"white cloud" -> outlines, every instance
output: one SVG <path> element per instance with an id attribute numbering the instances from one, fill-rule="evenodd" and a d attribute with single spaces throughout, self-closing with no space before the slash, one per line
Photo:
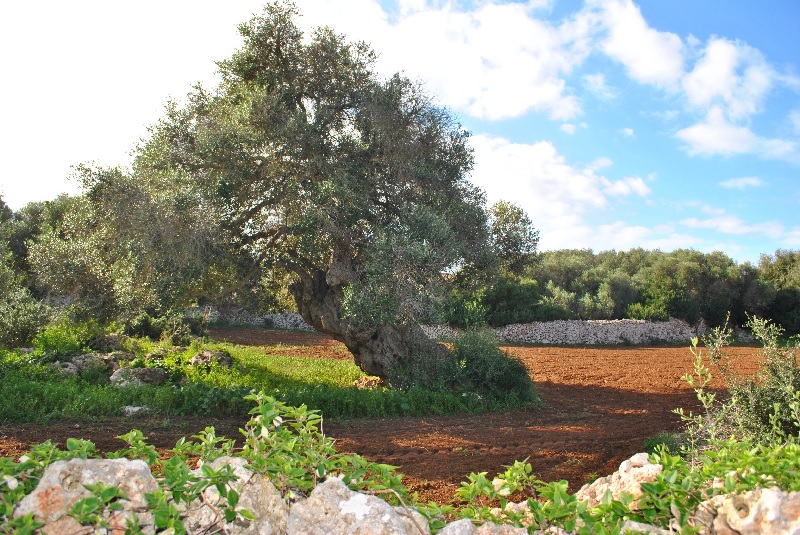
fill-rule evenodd
<path id="1" fill-rule="evenodd" d="M 612 165 L 609 158 L 599 158 L 584 167 L 572 165 L 556 149 L 552 143 L 545 141 L 529 144 L 514 143 L 505 139 L 478 134 L 471 139 L 475 150 L 476 163 L 471 180 L 485 190 L 490 204 L 500 199 L 511 200 L 525 209 L 542 235 L 541 247 L 546 250 L 569 247 L 626 248 L 635 243 L 632 236 L 638 232 L 646 232 L 652 239 L 661 234 L 621 222 L 613 223 L 602 236 L 598 236 L 598 227 L 587 219 L 613 207 L 620 197 L 635 195 L 645 197 L 651 193 L 642 178 L 634 177 L 612 180 L 597 172 Z"/>
<path id="2" fill-rule="evenodd" d="M 568 120 L 582 113 L 580 102 L 567 88 L 565 76 L 588 55 L 587 35 L 592 25 L 576 17 L 558 26 L 536 18 L 533 13 L 538 4 L 508 3 L 504 4 L 482 3 L 471 9 L 462 9 L 449 2 L 428 3 L 416 1 L 404 2 L 396 17 L 388 17 L 375 1 L 359 0 L 371 9 L 341 8 L 341 3 L 330 0 L 304 0 L 302 12 L 314 14 L 304 18 L 309 26 L 327 24 L 355 39 L 366 39 L 380 53 L 379 66 L 387 74 L 403 70 L 409 77 L 422 79 L 440 102 L 472 117 L 493 120 L 517 117 L 531 111 L 543 112 L 555 120 Z"/>
<path id="3" fill-rule="evenodd" d="M 590 4 L 599 8 L 601 22 L 608 32 L 601 44 L 602 51 L 623 64 L 632 78 L 641 83 L 650 84 L 665 88 L 671 88 L 677 84 L 683 74 L 683 44 L 680 37 L 672 33 L 659 31 L 650 27 L 644 19 L 640 10 L 631 0 L 592 0 Z"/>
<path id="4" fill-rule="evenodd" d="M 750 234 L 760 234 L 773 239 L 779 239 L 784 235 L 785 229 L 783 225 L 777 222 L 772 221 L 755 224 L 748 224 L 738 217 L 731 214 L 724 214 L 706 219 L 689 218 L 680 222 L 684 225 L 691 228 L 710 229 L 725 234 L 741 235 Z"/>
<path id="5" fill-rule="evenodd" d="M 605 186 L 603 190 L 605 193 L 611 196 L 626 196 L 634 193 L 642 197 L 646 197 L 651 194 L 651 190 L 645 183 L 643 179 L 639 177 L 626 177 L 620 180 L 612 182 L 605 179 L 603 181 Z"/>
<path id="6" fill-rule="evenodd" d="M 573 135 L 576 131 L 576 127 L 574 124 L 566 123 L 565 123 L 560 126 L 560 130 L 565 133 L 571 135 Z"/>
<path id="7" fill-rule="evenodd" d="M 585 86 L 594 94 L 603 99 L 611 99 L 617 96 L 615 90 L 608 86 L 604 74 L 589 74 L 583 76 Z"/>
<path id="8" fill-rule="evenodd" d="M 737 189 L 742 190 L 748 187 L 757 187 L 763 185 L 763 181 L 757 177 L 739 177 L 720 182 L 721 186 L 728 189 Z"/>
<path id="9" fill-rule="evenodd" d="M 797 109 L 790 112 L 789 117 L 790 124 L 794 134 L 800 135 L 800 110 Z"/>
<path id="10" fill-rule="evenodd" d="M 629 137 L 635 136 L 634 135 L 634 130 L 631 128 L 623 128 L 622 131 L 623 134 Z"/>
<path id="11" fill-rule="evenodd" d="M 708 113 L 704 121 L 678 131 L 675 136 L 687 143 L 689 153 L 693 155 L 716 155 L 752 154 L 771 159 L 796 160 L 798 147 L 796 142 L 786 140 L 762 138 L 754 134 L 748 127 L 734 125 L 725 118 L 723 110 L 715 105 Z"/>
<path id="12" fill-rule="evenodd" d="M 722 106 L 730 119 L 739 119 L 747 117 L 759 111 L 766 95 L 772 86 L 776 74 L 759 51 L 743 43 L 719 38 L 711 38 L 708 43 L 702 57 L 695 65 L 692 71 L 683 78 L 682 85 L 691 105 L 707 108 L 713 105 Z"/>

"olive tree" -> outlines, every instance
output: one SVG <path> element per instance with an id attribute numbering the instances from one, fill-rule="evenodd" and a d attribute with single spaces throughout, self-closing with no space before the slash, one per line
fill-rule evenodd
<path id="1" fill-rule="evenodd" d="M 467 180 L 474 161 L 466 133 L 447 110 L 437 106 L 418 84 L 398 74 L 384 79 L 375 71 L 375 53 L 364 43 L 352 43 L 328 28 L 317 29 L 307 38 L 296 23 L 299 12 L 292 3 L 279 2 L 267 5 L 263 14 L 240 26 L 243 47 L 219 64 L 223 82 L 213 92 L 197 87 L 182 106 L 173 104 L 139 151 L 133 171 L 154 180 L 177 181 L 199 190 L 210 206 L 218 207 L 220 227 L 265 270 L 280 270 L 291 275 L 290 290 L 301 316 L 311 325 L 345 344 L 365 372 L 387 378 L 391 369 L 415 354 L 425 353 L 432 358 L 448 358 L 447 350 L 428 340 L 417 323 L 435 297 L 444 270 L 472 265 L 490 256 L 484 194 Z"/>

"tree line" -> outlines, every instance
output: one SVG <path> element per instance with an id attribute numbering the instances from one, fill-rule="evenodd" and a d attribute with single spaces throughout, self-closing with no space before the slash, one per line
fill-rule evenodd
<path id="1" fill-rule="evenodd" d="M 670 252 L 635 248 L 628 251 L 607 251 L 596 253 L 589 249 L 573 249 L 550 251 L 530 255 L 526 264 L 515 271 L 507 271 L 495 280 L 476 288 L 463 285 L 452 290 L 445 317 L 449 323 L 462 326 L 479 323 L 497 325 L 566 319 L 641 319 L 659 321 L 676 318 L 695 324 L 702 319 L 711 326 L 721 326 L 729 315 L 734 325 L 745 325 L 748 315 L 769 318 L 780 324 L 790 333 L 800 333 L 800 251 L 778 250 L 772 255 L 762 254 L 758 264 L 738 263 L 722 252 L 704 253 L 689 249 L 680 249 Z"/>

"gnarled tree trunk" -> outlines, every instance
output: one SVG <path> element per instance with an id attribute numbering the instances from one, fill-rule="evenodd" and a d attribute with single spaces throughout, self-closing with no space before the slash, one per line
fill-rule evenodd
<path id="1" fill-rule="evenodd" d="M 299 280 L 290 286 L 290 290 L 295 300 L 299 312 L 305 321 L 319 331 L 327 334 L 344 344 L 354 356 L 356 364 L 367 374 L 377 376 L 389 382 L 391 375 L 391 370 L 412 356 L 415 351 L 433 358 L 452 358 L 448 350 L 443 346 L 429 339 L 419 325 L 413 324 L 369 326 L 360 325 L 347 318 L 342 317 L 343 285 L 330 285 L 324 272 L 319 270 L 311 274 L 301 274 Z M 419 378 L 424 380 L 433 378 Z"/>

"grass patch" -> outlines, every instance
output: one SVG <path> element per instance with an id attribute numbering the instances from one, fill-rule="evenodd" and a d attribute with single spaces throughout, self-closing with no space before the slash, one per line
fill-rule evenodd
<path id="1" fill-rule="evenodd" d="M 516 396 L 490 400 L 445 390 L 434 390 L 417 387 L 401 390 L 384 387 L 361 389 L 354 386 L 355 381 L 365 375 L 350 361 L 300 356 L 308 348 L 304 346 L 283 346 L 247 347 L 224 343 L 196 343 L 184 348 L 134 338 L 127 345 L 136 358 L 124 365 L 138 367 L 160 367 L 167 371 L 170 379 L 166 384 L 120 388 L 108 383 L 107 377 L 95 373 L 82 376 L 66 376 L 49 363 L 54 359 L 68 360 L 62 355 L 55 356 L 39 352 L 24 356 L 18 352 L 0 351 L 0 423 L 45 422 L 63 418 L 86 420 L 122 415 L 125 405 L 145 406 L 161 416 L 246 416 L 249 408 L 243 397 L 254 391 L 263 391 L 290 405 L 305 404 L 332 419 L 397 416 L 416 416 L 497 410 L 522 405 Z M 188 363 L 198 352 L 205 349 L 230 354 L 233 366 L 193 366 Z"/>

